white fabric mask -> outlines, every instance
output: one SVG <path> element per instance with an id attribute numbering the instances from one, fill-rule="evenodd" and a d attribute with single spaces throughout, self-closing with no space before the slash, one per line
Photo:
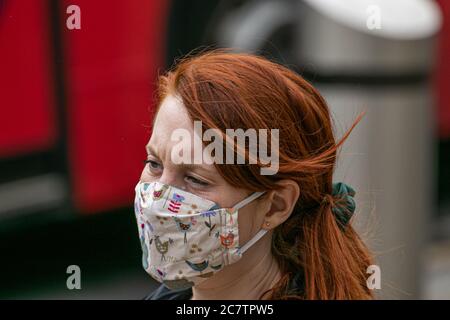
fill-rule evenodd
<path id="1" fill-rule="evenodd" d="M 213 202 L 177 188 L 157 182 L 150 183 L 140 182 L 136 185 L 135 211 L 143 253 L 143 267 L 153 278 L 172 289 L 182 289 L 191 287 L 207 279 L 227 265 L 237 262 L 245 251 L 263 236 L 268 230 L 261 229 L 254 237 L 241 247 L 239 242 L 238 221 L 238 210 L 260 196 L 265 192 L 255 192 L 231 208 L 221 208 Z"/>

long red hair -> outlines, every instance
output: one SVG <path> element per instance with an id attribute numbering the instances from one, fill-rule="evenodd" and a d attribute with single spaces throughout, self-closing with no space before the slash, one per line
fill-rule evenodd
<path id="1" fill-rule="evenodd" d="M 232 165 L 226 164 L 216 164 L 218 171 L 227 182 L 234 186 L 252 191 L 273 190 L 279 186 L 275 183 L 282 179 L 290 179 L 298 182 L 301 192 L 293 213 L 284 223 L 274 229 L 272 244 L 272 252 L 278 263 L 283 276 L 277 285 L 270 290 L 270 299 L 369 299 L 373 297 L 366 283 L 366 268 L 372 264 L 372 257 L 365 245 L 350 224 L 342 229 L 331 210 L 336 200 L 332 195 L 332 176 L 335 165 L 337 149 L 341 146 L 361 117 L 360 115 L 339 142 L 335 142 L 328 105 L 318 91 L 298 74 L 283 66 L 256 55 L 233 52 L 227 49 L 218 49 L 184 57 L 170 70 L 159 78 L 159 101 L 169 94 L 175 94 L 181 97 L 191 119 L 202 121 L 203 129 L 215 128 L 224 134 L 226 128 L 237 129 L 279 129 L 279 169 L 276 175 L 260 175 L 261 164 Z M 301 293 L 289 291 L 289 285 L 293 277 L 300 273 L 304 287 Z"/>

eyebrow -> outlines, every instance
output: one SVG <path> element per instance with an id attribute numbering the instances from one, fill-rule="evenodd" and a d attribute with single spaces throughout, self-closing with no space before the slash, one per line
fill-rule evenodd
<path id="1" fill-rule="evenodd" d="M 155 156 L 157 156 L 157 152 L 156 151 L 152 146 L 148 144 L 148 146 L 147 144 L 145 148 L 147 153 L 147 154 L 151 154 Z"/>
<path id="2" fill-rule="evenodd" d="M 177 164 L 177 166 L 179 166 L 185 169 L 192 170 L 197 168 L 203 170 L 207 172 L 212 173 L 208 166 L 202 166 L 202 164 L 187 164 L 183 163 L 181 164 Z M 155 157 L 159 158 L 159 157 L 156 151 L 152 146 L 148 144 L 145 148 L 148 154 L 154 155 Z"/>
<path id="3" fill-rule="evenodd" d="M 182 163 L 184 164 L 180 164 L 180 166 L 186 169 L 191 170 L 195 169 L 197 168 L 211 173 L 211 171 L 208 166 L 203 166 L 200 164 L 186 164 Z"/>

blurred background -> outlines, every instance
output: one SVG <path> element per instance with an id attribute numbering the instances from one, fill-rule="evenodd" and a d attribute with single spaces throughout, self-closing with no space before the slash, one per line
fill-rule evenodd
<path id="1" fill-rule="evenodd" d="M 238 51 L 258 53 L 292 68 L 318 87 L 329 103 L 338 137 L 362 110 L 367 113 L 341 150 L 335 177 L 354 186 L 357 191 L 357 216 L 355 224 L 374 252 L 381 271 L 381 288 L 376 294 L 385 299 L 450 299 L 450 59 L 450 2 L 445 0 L 160 0 L 138 1 L 38 0 L 32 1 L 0 0 L 0 299 L 141 299 L 157 285 L 141 267 L 141 251 L 132 207 L 135 185 L 142 170 L 146 143 L 150 135 L 151 111 L 155 104 L 155 85 L 157 76 L 173 64 L 174 60 L 199 48 L 231 47 Z M 81 268 L 81 291 L 66 288 L 67 267 L 76 264 Z M 73 22 L 70 4 L 80 8 L 80 29 L 68 28 L 68 19 Z"/>

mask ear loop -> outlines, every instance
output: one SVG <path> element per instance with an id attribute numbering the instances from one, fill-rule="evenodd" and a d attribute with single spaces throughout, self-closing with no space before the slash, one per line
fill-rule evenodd
<path id="1" fill-rule="evenodd" d="M 261 229 L 258 233 L 243 246 L 241 247 L 237 250 L 238 254 L 242 254 L 243 253 L 251 246 L 261 238 L 268 231 L 264 229 Z M 233 208 L 234 210 L 238 210 L 254 200 L 265 194 L 265 190 L 261 192 L 255 192 L 248 197 L 236 204 Z"/>
<path id="2" fill-rule="evenodd" d="M 236 211 L 240 209 L 263 194 L 266 192 L 264 191 L 262 192 L 255 192 L 249 196 L 238 203 L 228 210 L 225 211 L 230 214 L 230 222 L 233 223 L 233 218 L 232 214 Z"/>
<path id="3" fill-rule="evenodd" d="M 263 192 L 255 192 L 235 205 L 234 207 L 233 205 L 232 211 L 238 210 L 259 197 L 265 193 L 265 191 L 261 191 Z"/>
<path id="4" fill-rule="evenodd" d="M 237 250 L 238 254 L 242 254 L 250 247 L 255 243 L 262 237 L 266 234 L 268 230 L 264 229 L 261 229 L 257 234 L 244 245 Z"/>

